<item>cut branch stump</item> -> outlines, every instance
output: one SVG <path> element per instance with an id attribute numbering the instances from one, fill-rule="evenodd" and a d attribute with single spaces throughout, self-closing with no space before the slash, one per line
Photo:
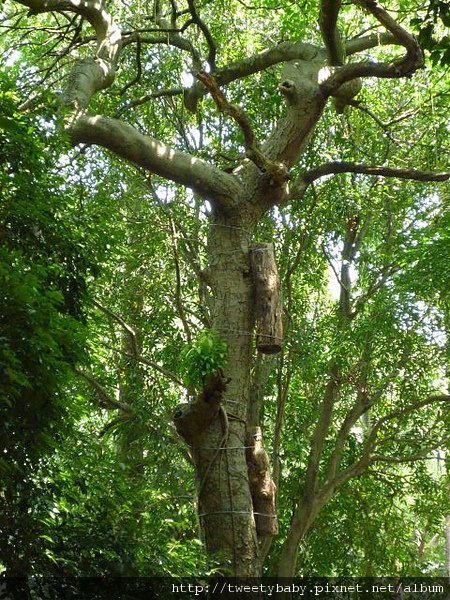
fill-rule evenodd
<path id="1" fill-rule="evenodd" d="M 256 345 L 258 350 L 265 354 L 274 354 L 281 351 L 283 344 L 282 304 L 280 279 L 276 265 L 274 247 L 272 243 L 260 243 L 250 248 L 250 259 L 255 292 L 256 316 Z"/>

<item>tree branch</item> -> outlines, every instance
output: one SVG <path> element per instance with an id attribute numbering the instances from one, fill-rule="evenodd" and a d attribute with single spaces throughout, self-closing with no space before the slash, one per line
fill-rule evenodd
<path id="1" fill-rule="evenodd" d="M 138 362 L 144 364 L 156 370 L 178 385 L 185 387 L 183 383 L 172 373 L 163 367 L 162 367 L 155 362 L 145 358 L 139 352 L 135 331 L 118 315 L 113 311 L 94 300 L 94 305 L 122 326 L 122 327 L 130 337 L 132 352 L 131 354 L 125 351 L 120 351 L 124 355 L 134 359 Z"/>
<path id="2" fill-rule="evenodd" d="M 238 199 L 240 191 L 240 184 L 234 176 L 226 173 L 200 159 L 166 145 L 162 142 L 141 133 L 131 126 L 116 119 L 90 114 L 82 114 L 71 125 L 69 131 L 74 143 L 95 144 L 103 147 L 134 164 L 162 177 L 191 188 L 205 198 L 210 200 L 225 210 L 233 207 Z"/>
<path id="3" fill-rule="evenodd" d="M 89 383 L 93 388 L 99 397 L 101 407 L 107 409 L 115 409 L 120 410 L 127 413 L 132 413 L 132 408 L 127 404 L 118 401 L 111 397 L 96 379 L 91 375 L 85 372 L 75 368 L 75 372 Z"/>
<path id="4" fill-rule="evenodd" d="M 365 62 L 353 63 L 330 69 L 328 78 L 321 85 L 321 89 L 325 96 L 333 95 L 343 83 L 350 81 L 359 77 L 397 78 L 408 76 L 423 66 L 424 62 L 422 51 L 416 39 L 408 32 L 383 8 L 374 0 L 354 0 L 354 2 L 372 14 L 377 20 L 382 25 L 391 33 L 396 43 L 405 47 L 406 52 L 402 59 L 383 63 L 370 61 Z"/>
<path id="5" fill-rule="evenodd" d="M 93 303 L 94 305 L 118 323 L 119 323 L 129 336 L 130 338 L 131 346 L 134 356 L 139 356 L 138 344 L 136 334 L 133 328 L 128 325 L 120 316 L 107 307 L 102 305 L 98 301 L 94 300 Z"/>
<path id="6" fill-rule="evenodd" d="M 146 103 L 153 99 L 157 98 L 166 97 L 171 97 L 183 94 L 183 88 L 173 88 L 171 89 L 163 89 L 141 96 L 130 101 L 126 104 L 121 107 L 117 112 L 115 116 L 118 116 L 128 110 Z"/>
<path id="7" fill-rule="evenodd" d="M 136 46 L 136 74 L 134 78 L 125 85 L 119 93 L 120 95 L 124 95 L 129 88 L 130 88 L 141 80 L 142 72 L 141 49 L 141 41 L 140 36 L 138 36 Z"/>
<path id="8" fill-rule="evenodd" d="M 386 424 L 395 419 L 400 419 L 405 417 L 418 410 L 436 402 L 450 402 L 450 395 L 443 395 L 433 395 L 425 399 L 394 411 L 377 420 L 373 425 L 369 436 L 366 443 L 363 456 L 364 456 L 370 459 L 373 451 L 377 445 L 376 441 L 377 435 L 381 428 Z"/>
<path id="9" fill-rule="evenodd" d="M 80 15 L 86 19 L 95 30 L 97 45 L 95 56 L 77 61 L 69 75 L 68 82 L 61 99 L 63 104 L 79 109 L 84 109 L 88 106 L 90 99 L 95 92 L 110 86 L 114 79 L 116 66 L 122 43 L 120 29 L 107 9 L 105 0 L 17 0 L 22 4 L 30 8 L 30 14 L 36 14 L 55 11 L 60 12 L 66 11 Z"/>
<path id="10" fill-rule="evenodd" d="M 439 440 L 439 442 L 428 447 L 421 452 L 415 454 L 400 456 L 389 456 L 379 455 L 375 454 L 371 456 L 370 464 L 374 463 L 379 462 L 395 464 L 401 464 L 419 461 L 429 458 L 430 452 L 439 448 L 443 448 L 441 447 L 450 440 L 450 436 L 446 436 L 445 438 Z"/>
<path id="11" fill-rule="evenodd" d="M 347 56 L 385 45 L 398 45 L 399 43 L 394 35 L 389 32 L 384 32 L 382 33 L 378 33 L 367 36 L 352 39 L 346 42 L 345 47 L 345 51 Z"/>
<path id="12" fill-rule="evenodd" d="M 341 161 L 327 163 L 306 172 L 301 178 L 298 183 L 294 183 L 293 190 L 297 185 L 301 189 L 305 186 L 320 178 L 328 175 L 344 173 L 357 173 L 375 176 L 390 177 L 428 182 L 442 182 L 450 179 L 450 173 L 446 172 L 439 173 L 423 171 L 412 169 L 400 169 L 388 167 L 367 165 L 349 162 L 342 162 Z"/>
<path id="13" fill-rule="evenodd" d="M 323 40 L 327 51 L 329 65 L 342 65 L 345 61 L 345 48 L 342 42 L 341 35 L 337 25 L 338 14 L 341 7 L 341 0 L 322 0 L 320 7 L 319 23 Z"/>
<path id="14" fill-rule="evenodd" d="M 316 495 L 321 455 L 330 426 L 334 407 L 339 391 L 340 385 L 337 366 L 334 364 L 330 367 L 329 378 L 320 407 L 320 411 L 317 424 L 312 437 L 305 479 L 305 496 L 312 500 L 313 496 Z"/>
<path id="15" fill-rule="evenodd" d="M 209 48 L 208 58 L 207 61 L 210 66 L 212 72 L 215 68 L 216 49 L 216 45 L 211 33 L 208 28 L 204 22 L 200 17 L 196 8 L 194 0 L 188 0 L 188 4 L 190 13 L 191 13 L 193 22 L 197 25 L 202 32 L 205 38 Z"/>
<path id="16" fill-rule="evenodd" d="M 334 448 L 328 463 L 326 479 L 327 481 L 331 481 L 335 478 L 342 459 L 344 448 L 352 427 L 355 425 L 359 418 L 367 412 L 373 405 L 375 401 L 374 399 L 369 399 L 364 393 L 359 393 L 357 400 L 344 419 L 337 435 Z"/>
<path id="17" fill-rule="evenodd" d="M 139 42 L 142 44 L 154 45 L 159 44 L 167 46 L 172 46 L 188 53 L 191 55 L 193 64 L 196 69 L 202 69 L 202 63 L 199 53 L 189 40 L 183 37 L 175 30 L 171 29 L 166 29 L 163 26 L 154 31 L 163 33 L 160 35 L 148 36 L 143 35 L 137 31 L 124 35 L 122 43 L 124 47 L 130 44 Z"/>
<path id="18" fill-rule="evenodd" d="M 175 301 L 180 318 L 182 322 L 184 331 L 186 336 L 187 342 L 190 343 L 192 339 L 190 328 L 186 316 L 181 296 L 181 275 L 177 244 L 177 232 L 174 220 L 171 218 L 169 219 L 170 225 L 171 237 L 172 243 L 171 243 L 175 266 L 176 283 L 175 296 Z"/>
<path id="19" fill-rule="evenodd" d="M 197 74 L 197 78 L 202 82 L 209 91 L 218 108 L 221 112 L 229 115 L 240 127 L 244 135 L 245 154 L 258 168 L 262 173 L 266 174 L 275 182 L 281 185 L 285 183 L 288 178 L 288 170 L 284 164 L 271 161 L 261 152 L 254 135 L 249 119 L 242 109 L 228 102 L 225 96 L 220 89 L 213 77 L 203 72 Z"/>
<path id="20" fill-rule="evenodd" d="M 219 86 L 226 85 L 231 82 L 248 76 L 264 70 L 273 65 L 288 61 L 297 59 L 302 60 L 312 60 L 318 56 L 321 50 L 312 44 L 288 42 L 282 42 L 276 46 L 265 50 L 255 55 L 230 64 L 214 72 L 214 78 Z M 200 82 L 198 82 L 189 89 L 185 90 L 185 105 L 191 112 L 195 112 L 199 100 L 207 93 L 207 88 Z"/>
<path id="21" fill-rule="evenodd" d="M 370 299 L 383 287 L 390 277 L 400 270 L 399 266 L 394 264 L 390 264 L 383 268 L 382 272 L 376 275 L 372 283 L 368 287 L 367 291 L 363 293 L 356 299 L 355 306 L 353 312 L 355 316 L 359 313 L 361 309 L 369 299 Z"/>

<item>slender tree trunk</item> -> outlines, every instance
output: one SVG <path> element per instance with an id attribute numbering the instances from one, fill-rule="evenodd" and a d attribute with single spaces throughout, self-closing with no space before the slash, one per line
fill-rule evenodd
<path id="1" fill-rule="evenodd" d="M 300 544 L 307 533 L 312 523 L 320 510 L 321 506 L 317 500 L 308 501 L 303 499 L 299 508 L 295 513 L 291 523 L 291 528 L 284 544 L 283 545 L 278 567 L 278 576 L 284 578 L 290 578 L 295 576 Z"/>

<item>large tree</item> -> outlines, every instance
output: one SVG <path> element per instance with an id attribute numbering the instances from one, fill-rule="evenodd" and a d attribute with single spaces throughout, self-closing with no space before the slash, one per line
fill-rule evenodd
<path id="1" fill-rule="evenodd" d="M 175 196 L 187 205 L 201 201 L 207 208 L 198 212 L 199 225 L 207 218 L 207 267 L 197 269 L 205 326 L 215 331 L 200 342 L 221 349 L 219 339 L 227 343 L 227 361 L 195 390 L 184 426 L 196 472 L 199 520 L 208 552 L 222 555 L 224 568 L 237 575 L 259 575 L 275 527 L 258 528 L 254 524 L 262 517 L 274 520 L 275 515 L 258 514 L 248 461 L 249 432 L 258 428 L 264 391 L 273 364 L 254 351 L 256 258 L 264 248 L 255 244 L 258 235 L 270 242 L 271 223 L 284 223 L 281 263 L 285 272 L 286 328 L 293 336 L 299 323 L 314 337 L 308 318 L 311 308 L 294 278 L 300 273 L 314 278 L 314 269 L 303 266 L 304 260 L 321 262 L 317 269 L 323 279 L 325 258 L 335 271 L 340 293 L 333 318 L 319 325 L 328 331 L 320 347 L 311 346 L 317 361 L 303 381 L 297 384 L 310 414 L 304 429 L 309 445 L 291 523 L 280 554 L 279 575 L 295 574 L 299 544 L 317 515 L 339 487 L 375 462 L 408 462 L 422 458 L 448 441 L 440 433 L 411 452 L 402 452 L 410 440 L 393 434 L 413 412 L 421 425 L 421 410 L 436 404 L 435 419 L 442 417 L 441 406 L 449 397 L 430 393 L 432 378 L 428 372 L 415 394 L 407 395 L 407 383 L 394 393 L 388 388 L 412 372 L 425 336 L 417 327 L 408 285 L 408 269 L 396 287 L 386 285 L 402 268 L 401 249 L 409 246 L 403 232 L 412 211 L 417 219 L 427 196 L 419 184 L 410 184 L 401 195 L 397 185 L 378 186 L 379 177 L 422 182 L 447 181 L 445 157 L 419 146 L 413 154 L 404 146 L 416 127 L 408 122 L 429 102 L 431 111 L 437 110 L 430 98 L 415 91 L 409 77 L 426 89 L 432 79 L 415 73 L 425 65 L 422 50 L 407 26 L 374 0 L 358 0 L 346 5 L 330 0 L 298 6 L 236 2 L 155 1 L 152 5 L 84 0 L 24 0 L 4 8 L 10 36 L 24 61 L 18 68 L 28 97 L 21 108 L 55 110 L 74 144 L 89 153 L 89 146 L 99 146 L 138 167 L 156 197 L 166 179 L 177 185 L 165 201 L 158 200 L 162 214 Z M 289 386 L 299 365 L 290 353 L 278 364 L 278 409 L 274 437 L 277 453 Z M 140 358 L 139 339 L 119 315 L 109 315 L 125 329 L 125 355 Z M 365 430 L 359 450 L 347 456 L 354 428 L 366 416 Z M 328 185 L 326 193 L 317 195 L 316 184 L 342 174 L 351 186 Z M 384 331 L 398 332 L 397 358 L 383 363 L 383 354 L 393 340 Z M 443 131 L 431 136 L 429 124 L 423 120 L 423 146 L 441 143 Z M 178 293 L 180 277 L 176 248 L 177 228 L 172 223 L 172 247 Z M 186 337 L 190 336 L 179 292 L 178 311 Z M 381 314 L 376 333 L 367 336 L 367 326 L 377 313 Z M 136 287 L 137 302 L 127 316 L 133 323 L 142 307 Z M 290 320 L 296 299 L 303 303 L 305 314 Z M 386 390 L 399 402 L 391 410 Z M 61 86 L 54 96 L 48 94 L 50 84 Z M 360 269 L 354 292 L 352 269 Z M 275 464 L 275 480 L 279 481 L 279 465 Z M 394 80 L 381 87 L 376 80 Z M 269 495 L 275 489 L 266 478 Z M 383 385 L 376 383 L 381 371 Z"/>

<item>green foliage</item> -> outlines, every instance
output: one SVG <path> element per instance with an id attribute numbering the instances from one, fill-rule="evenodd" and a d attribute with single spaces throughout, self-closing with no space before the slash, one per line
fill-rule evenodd
<path id="1" fill-rule="evenodd" d="M 192 530 L 193 508 L 175 497 L 174 481 L 168 476 L 172 492 L 164 488 L 164 478 L 155 478 L 151 467 L 155 454 L 148 459 L 149 467 L 145 477 L 135 477 L 117 457 L 117 448 L 111 436 L 100 437 L 94 433 L 102 420 L 95 417 L 79 425 L 77 437 L 70 445 L 58 447 L 52 456 L 43 461 L 33 477 L 37 488 L 36 499 L 32 507 L 34 520 L 38 525 L 34 532 L 39 542 L 40 552 L 35 551 L 36 570 L 48 575 L 73 577 L 86 576 L 192 576 L 196 574 L 201 563 L 206 571 L 207 565 L 198 540 Z M 149 447 L 160 458 L 165 469 L 169 470 L 166 460 L 150 443 Z M 179 495 L 184 491 L 179 477 Z M 177 474 L 177 464 L 172 464 L 172 470 Z"/>
<path id="2" fill-rule="evenodd" d="M 199 390 L 204 384 L 208 376 L 215 374 L 225 367 L 227 356 L 227 344 L 218 335 L 216 331 L 203 331 L 192 343 L 185 346 L 180 353 L 180 367 L 185 384 L 189 387 Z"/>
<path id="3" fill-rule="evenodd" d="M 440 64 L 448 68 L 450 64 L 450 3 L 446 0 L 430 0 L 426 6 L 426 14 L 412 18 L 410 24 L 418 33 L 418 39 L 422 47 L 428 51 L 432 65 Z"/>
<path id="4" fill-rule="evenodd" d="M 84 346 L 86 330 L 83 324 L 83 304 L 86 298 L 86 277 L 95 271 L 95 264 L 82 245 L 80 231 L 75 226 L 76 219 L 66 207 L 72 204 L 70 194 L 64 194 L 63 180 L 52 172 L 56 154 L 66 147 L 58 138 L 49 139 L 39 132 L 37 121 L 18 112 L 13 82 L 3 72 L 0 76 L 0 101 L 3 111 L 0 133 L 0 303 L 0 503 L 3 516 L 0 525 L 0 561 L 12 574 L 32 570 L 36 552 L 35 541 L 41 527 L 33 515 L 32 506 L 36 500 L 37 490 L 32 474 L 40 460 L 60 443 L 71 429 L 73 416 L 78 409 L 68 391 L 73 384 L 73 366 L 85 359 Z M 48 129 L 52 129 L 53 123 L 47 122 Z"/>
<path id="5" fill-rule="evenodd" d="M 352 480 L 330 503 L 318 518 L 308 537 L 302 563 L 302 575 L 313 576 L 319 571 L 325 576 L 340 577 L 352 572 L 354 576 L 367 577 L 391 576 L 393 572 L 403 576 L 444 576 L 444 540 L 441 534 L 446 511 L 444 489 L 439 483 L 439 478 L 431 473 L 429 468 L 422 463 L 413 468 L 402 466 L 388 470 L 383 467 L 375 468 L 359 478 Z M 330 529 L 334 530 L 332 536 L 324 536 Z"/>

